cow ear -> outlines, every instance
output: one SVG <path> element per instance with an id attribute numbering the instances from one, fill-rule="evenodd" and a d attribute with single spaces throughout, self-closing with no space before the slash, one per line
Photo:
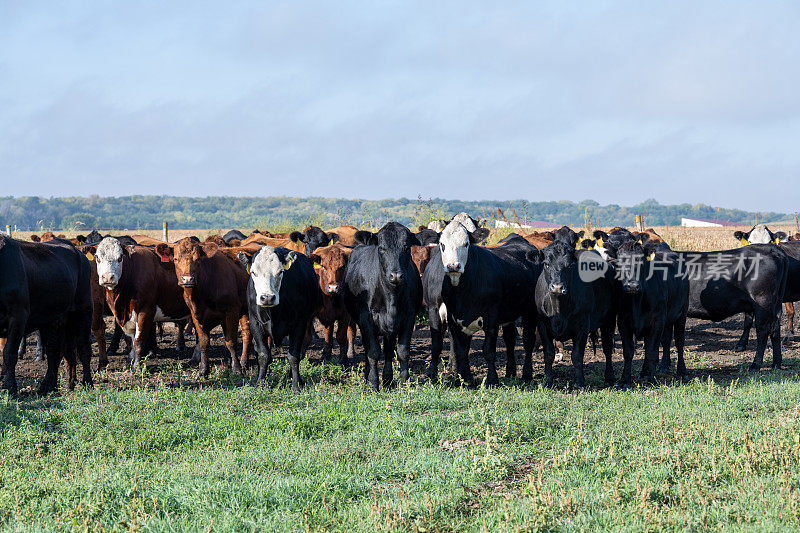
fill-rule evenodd
<path id="1" fill-rule="evenodd" d="M 339 242 L 340 238 L 338 234 L 334 232 L 330 232 L 326 234 L 329 240 L 329 244 L 335 244 Z"/>
<path id="2" fill-rule="evenodd" d="M 317 254 L 313 253 L 308 256 L 308 257 L 312 262 L 315 270 L 321 268 L 321 256 Z"/>
<path id="3" fill-rule="evenodd" d="M 579 240 L 582 239 L 586 231 L 582 230 L 578 232 L 577 231 L 577 236 Z"/>
<path id="4" fill-rule="evenodd" d="M 534 248 L 526 253 L 526 259 L 532 263 L 537 265 L 541 264 L 543 259 L 543 255 L 542 251 Z"/>
<path id="5" fill-rule="evenodd" d="M 94 261 L 96 252 L 96 246 L 84 246 L 83 248 L 82 246 L 82 251 L 89 261 Z"/>
<path id="6" fill-rule="evenodd" d="M 157 253 L 162 259 L 163 262 L 165 258 L 167 262 L 174 257 L 174 248 L 165 243 L 158 243 L 155 249 Z"/>
<path id="7" fill-rule="evenodd" d="M 283 261 L 283 270 L 289 270 L 294 262 L 298 258 L 298 253 L 294 251 L 290 251 L 285 257 Z"/>
<path id="8" fill-rule="evenodd" d="M 735 231 L 733 234 L 734 238 L 738 241 L 741 241 L 744 237 L 744 233 L 741 231 Z"/>
<path id="9" fill-rule="evenodd" d="M 123 252 L 124 254 L 129 256 L 130 255 L 135 251 L 135 246 L 131 245 L 124 245 L 123 247 L 122 245 Z"/>
<path id="10" fill-rule="evenodd" d="M 353 248 L 345 246 L 342 246 L 341 249 L 342 252 L 345 257 L 349 260 L 350 256 L 352 252 Z"/>
<path id="11" fill-rule="evenodd" d="M 650 237 L 649 233 L 642 232 L 640 233 L 635 234 L 635 237 L 638 242 L 643 245 L 649 241 Z"/>
<path id="12" fill-rule="evenodd" d="M 371 244 L 374 237 L 373 233 L 365 230 L 360 230 L 355 233 L 354 238 L 355 242 L 359 244 L 367 245 Z"/>
<path id="13" fill-rule="evenodd" d="M 295 243 L 300 244 L 302 241 L 304 236 L 302 232 L 296 231 L 292 231 L 289 236 L 290 240 Z"/>
<path id="14" fill-rule="evenodd" d="M 240 263 L 247 268 L 249 273 L 249 267 L 252 261 L 252 255 L 242 251 L 240 251 L 235 255 Z"/>
<path id="15" fill-rule="evenodd" d="M 779 231 L 772 234 L 773 241 L 776 245 L 782 241 L 786 241 L 786 240 L 788 236 L 785 232 L 781 231 Z"/>
<path id="16" fill-rule="evenodd" d="M 471 243 L 476 244 L 485 241 L 488 237 L 490 233 L 490 229 L 479 227 L 474 231 L 469 234 L 469 238 Z"/>
<path id="17" fill-rule="evenodd" d="M 433 230 L 426 228 L 422 228 L 416 235 L 417 238 L 422 246 L 429 246 L 434 245 L 438 243 L 440 237 L 439 233 Z"/>
<path id="18" fill-rule="evenodd" d="M 649 242 L 643 245 L 644 256 L 646 260 L 651 261 L 653 260 L 654 256 L 657 247 L 657 243 Z"/>
<path id="19" fill-rule="evenodd" d="M 596 241 L 592 239 L 584 239 L 580 244 L 581 249 L 591 250 L 594 248 L 595 244 Z"/>

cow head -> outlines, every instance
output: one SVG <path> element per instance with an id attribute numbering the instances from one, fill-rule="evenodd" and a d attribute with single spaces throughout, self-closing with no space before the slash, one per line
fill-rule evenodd
<path id="1" fill-rule="evenodd" d="M 477 228 L 471 232 L 463 225 L 459 222 L 453 221 L 443 230 L 439 237 L 439 244 L 441 251 L 442 264 L 446 274 L 448 275 L 453 286 L 457 286 L 460 281 L 460 277 L 463 273 L 467 264 L 468 256 L 469 246 L 484 241 L 490 232 L 485 228 Z"/>
<path id="2" fill-rule="evenodd" d="M 561 240 L 556 240 L 542 250 L 534 250 L 527 253 L 526 257 L 532 262 L 543 266 L 541 275 L 547 289 L 552 295 L 566 295 L 569 290 L 569 284 L 572 277 L 572 271 L 576 268 L 577 258 L 575 246 Z"/>
<path id="3" fill-rule="evenodd" d="M 327 233 L 320 228 L 315 226 L 309 226 L 302 233 L 298 231 L 294 231 L 290 233 L 289 238 L 297 244 L 303 243 L 307 256 L 318 248 L 337 243 L 340 237 L 334 232 Z"/>
<path id="4" fill-rule="evenodd" d="M 174 262 L 178 285 L 184 288 L 192 288 L 197 285 L 199 269 L 198 263 L 207 257 L 206 249 L 194 238 L 188 237 L 177 241 L 173 246 L 165 243 L 159 243 L 156 247 L 156 251 L 163 261 L 164 259 Z"/>
<path id="5" fill-rule="evenodd" d="M 429 262 L 432 250 L 436 247 L 435 242 L 434 244 L 419 246 L 411 246 L 411 257 L 421 276 Z"/>
<path id="6" fill-rule="evenodd" d="M 103 240 L 103 236 L 97 230 L 93 230 L 87 235 L 85 240 L 86 244 L 98 244 Z"/>
<path id="7" fill-rule="evenodd" d="M 614 263 L 617 273 L 617 277 L 621 283 L 623 291 L 627 294 L 638 294 L 641 290 L 642 283 L 649 270 L 647 262 L 653 260 L 654 253 L 658 243 L 650 242 L 641 243 L 641 239 L 625 241 L 619 248 L 609 248 L 608 252 Z"/>
<path id="8" fill-rule="evenodd" d="M 107 289 L 112 290 L 116 287 L 122 276 L 123 264 L 126 253 L 125 249 L 115 237 L 105 237 L 97 244 L 94 256 L 97 266 L 98 281 L 101 286 Z"/>
<path id="9" fill-rule="evenodd" d="M 416 245 L 420 245 L 418 238 L 406 227 L 396 222 L 388 222 L 375 234 L 364 230 L 357 231 L 354 237 L 357 243 L 376 247 L 379 264 L 382 279 L 392 287 L 399 287 L 404 282 L 404 267 L 410 263 L 410 247 Z"/>
<path id="10" fill-rule="evenodd" d="M 570 245 L 574 249 L 579 248 L 580 241 L 584 234 L 583 230 L 576 232 L 567 226 L 564 226 L 554 232 L 554 241 L 560 241 Z"/>
<path id="11" fill-rule="evenodd" d="M 346 272 L 346 267 L 352 249 L 338 245 L 319 248 L 308 256 L 313 263 L 319 280 L 321 290 L 325 295 L 332 296 L 340 293 Z"/>
<path id="12" fill-rule="evenodd" d="M 274 248 L 270 246 L 264 246 L 252 256 L 240 251 L 237 255 L 238 259 L 249 271 L 255 292 L 256 304 L 261 307 L 274 307 L 280 304 L 280 291 L 284 273 L 291 268 L 298 255 L 296 251 L 289 251 L 284 248 Z"/>
<path id="13" fill-rule="evenodd" d="M 746 232 L 738 231 L 734 232 L 734 236 L 742 245 L 757 244 L 764 244 L 784 242 L 788 241 L 788 236 L 785 232 L 781 231 L 773 233 L 765 224 L 760 224 L 754 226 L 750 231 Z"/>

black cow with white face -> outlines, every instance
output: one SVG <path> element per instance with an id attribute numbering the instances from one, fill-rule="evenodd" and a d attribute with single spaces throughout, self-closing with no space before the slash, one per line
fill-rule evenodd
<path id="1" fill-rule="evenodd" d="M 420 275 L 411 258 L 410 246 L 421 244 L 416 236 L 406 227 L 396 222 L 389 222 L 377 232 L 360 231 L 354 236 L 360 244 L 351 253 L 343 288 L 344 303 L 351 316 L 359 326 L 367 359 L 366 378 L 370 386 L 377 391 L 378 385 L 378 360 L 381 354 L 380 337 L 383 337 L 383 353 L 384 357 L 383 380 L 384 386 L 388 386 L 393 380 L 392 359 L 396 348 L 400 366 L 400 382 L 405 383 L 409 376 L 408 363 L 411 339 L 417 313 L 421 305 L 422 295 Z"/>
<path id="2" fill-rule="evenodd" d="M 654 243 L 642 243 L 638 240 L 629 240 L 617 248 L 608 246 L 607 251 L 614 264 L 617 274 L 615 284 L 618 309 L 618 324 L 623 347 L 624 368 L 620 384 L 626 386 L 632 385 L 632 365 L 637 339 L 644 339 L 645 357 L 641 372 L 641 381 L 654 382 L 659 358 L 659 347 L 663 348 L 662 371 L 670 367 L 670 347 L 673 335 L 678 356 L 677 367 L 678 375 L 683 379 L 688 378 L 684 360 L 685 328 L 688 306 L 689 280 L 680 275 L 677 257 L 667 246 Z"/>
<path id="3" fill-rule="evenodd" d="M 554 379 L 552 366 L 555 356 L 554 340 L 564 341 L 569 339 L 574 342 L 571 357 L 575 375 L 573 389 L 580 390 L 585 386 L 583 366 L 585 349 L 590 332 L 600 330 L 602 347 L 606 358 L 605 379 L 606 384 L 613 384 L 614 378 L 612 363 L 613 339 L 616 323 L 616 305 L 613 290 L 613 271 L 596 252 L 588 250 L 576 250 L 574 243 L 556 240 L 541 251 L 530 253 L 528 257 L 535 264 L 542 266 L 542 272 L 539 276 L 535 288 L 535 303 L 538 314 L 539 333 L 543 344 L 545 369 L 545 381 L 548 386 L 552 385 Z M 581 275 L 581 264 L 594 264 L 596 275 L 591 276 Z"/>
<path id="4" fill-rule="evenodd" d="M 66 359 L 69 389 L 75 388 L 77 355 L 83 367 L 83 384 L 92 385 L 92 377 L 90 368 L 92 307 L 90 283 L 91 268 L 87 258 L 68 241 L 55 238 L 45 243 L 22 242 L 0 234 L 0 336 L 7 339 L 3 352 L 4 387 L 11 394 L 17 394 L 15 371 L 20 343 L 26 334 L 38 329 L 47 360 L 47 371 L 38 391 L 44 395 L 56 387 L 58 370 L 62 357 Z"/>
<path id="5" fill-rule="evenodd" d="M 282 247 L 265 246 L 251 256 L 241 250 L 237 255 L 238 259 L 250 272 L 247 290 L 247 296 L 250 330 L 258 356 L 258 383 L 263 379 L 272 360 L 272 351 L 266 338 L 271 337 L 276 345 L 280 345 L 285 337 L 289 336 L 289 362 L 292 374 L 292 390 L 298 393 L 303 383 L 299 373 L 299 363 L 304 355 L 304 340 L 320 298 L 321 294 L 313 265 L 306 256 Z"/>
<path id="6" fill-rule="evenodd" d="M 532 352 L 535 342 L 536 313 L 532 306 L 533 289 L 538 271 L 525 256 L 536 248 L 520 237 L 510 239 L 500 246 L 489 248 L 476 245 L 487 237 L 489 231 L 480 227 L 470 233 L 460 222 L 450 222 L 441 234 L 438 247 L 433 250 L 430 261 L 423 276 L 425 299 L 431 324 L 432 354 L 428 375 L 436 381 L 442 345 L 443 323 L 450 330 L 457 368 L 462 380 L 469 384 L 474 382 L 468 356 L 471 339 L 477 331 L 483 330 L 485 334 L 483 352 L 487 365 L 487 385 L 496 385 L 499 381 L 496 368 L 496 344 L 499 331 L 502 328 L 508 354 L 506 376 L 516 376 L 517 368 L 514 352 L 517 319 L 522 319 L 525 360 L 522 378 L 532 380 Z"/>
<path id="7" fill-rule="evenodd" d="M 789 236 L 784 231 L 773 232 L 764 224 L 754 225 L 749 232 L 735 231 L 733 237 L 743 245 L 756 244 L 777 244 L 783 242 L 787 242 Z"/>

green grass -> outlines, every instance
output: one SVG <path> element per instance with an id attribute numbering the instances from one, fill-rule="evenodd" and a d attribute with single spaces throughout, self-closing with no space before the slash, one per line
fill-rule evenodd
<path id="1" fill-rule="evenodd" d="M 5 398 L 0 404 L 0 524 L 4 529 L 65 530 L 80 529 L 326 531 L 574 530 L 583 529 L 668 530 L 730 527 L 771 530 L 799 527 L 800 515 L 800 382 L 789 372 L 766 373 L 722 388 L 707 380 L 647 390 L 593 392 L 575 396 L 536 387 L 505 386 L 489 390 L 467 390 L 450 386 L 417 385 L 377 394 L 364 391 L 360 373 L 345 373 L 334 365 L 302 367 L 307 386 L 300 395 L 288 391 L 284 362 L 277 362 L 267 387 L 234 386 L 226 373 L 211 388 L 98 389 L 18 401 Z"/>

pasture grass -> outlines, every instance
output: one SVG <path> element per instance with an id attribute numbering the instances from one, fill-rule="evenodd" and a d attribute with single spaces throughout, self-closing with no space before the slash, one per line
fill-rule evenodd
<path id="1" fill-rule="evenodd" d="M 419 384 L 377 393 L 364 391 L 362 374 L 332 365 L 302 365 L 306 387 L 300 395 L 289 392 L 285 361 L 277 361 L 265 387 L 237 386 L 238 379 L 223 371 L 210 387 L 168 386 L 120 389 L 112 387 L 17 400 L 3 397 L 0 405 L 0 525 L 4 529 L 47 530 L 459 531 L 592 530 L 665 530 L 711 528 L 796 529 L 800 523 L 800 385 L 794 374 L 768 371 L 721 386 L 709 378 L 684 385 L 625 391 L 601 390 L 575 396 L 508 379 L 499 388 L 468 390 L 452 385 Z"/>

